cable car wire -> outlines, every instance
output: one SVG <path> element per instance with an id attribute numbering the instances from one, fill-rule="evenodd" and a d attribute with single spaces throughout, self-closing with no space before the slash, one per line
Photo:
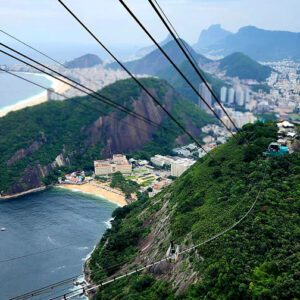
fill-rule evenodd
<path id="1" fill-rule="evenodd" d="M 37 61 L 22 53 L 2 43 L 0 43 L 1 46 L 3 46 L 11 51 L 12 51 L 35 63 L 52 72 L 64 78 L 81 87 L 81 88 L 79 88 L 75 86 L 70 84 L 64 80 L 53 75 L 52 74 L 38 68 L 19 59 L 18 60 L 54 78 L 61 81 L 66 84 L 86 94 L 91 96 L 93 95 L 97 95 L 98 97 L 97 99 L 113 107 L 123 111 L 124 112 L 129 114 L 134 115 L 141 120 L 143 120 L 147 123 L 151 123 L 157 126 L 157 124 L 151 120 L 131 110 L 126 107 L 125 106 L 113 101 L 109 98 L 108 97 L 101 94 L 70 78 Z M 17 58 L 13 56 L 2 50 L 0 51 L 4 53 L 5 54 L 11 56 L 11 57 L 16 59 Z M 94 94 L 91 94 L 86 91 L 82 90 L 82 88 L 87 89 L 90 92 Z"/>
<path id="2" fill-rule="evenodd" d="M 154 38 L 146 28 L 130 9 L 125 3 L 123 0 L 119 0 L 119 1 L 123 6 L 125 9 L 141 28 L 157 47 L 165 57 L 167 59 L 180 75 L 192 89 L 200 98 L 214 115 L 233 136 L 235 135 L 232 131 L 218 115 L 214 110 L 208 103 L 206 100 L 194 86 L 187 77 L 173 61 L 170 57 Z"/>
<path id="3" fill-rule="evenodd" d="M 201 148 L 205 151 L 201 144 L 193 136 L 190 132 L 186 130 L 184 126 L 156 99 L 157 98 L 151 94 L 148 90 L 126 67 L 101 41 L 99 39 L 77 16 L 60 0 L 57 1 L 73 16 L 73 17 L 94 39 L 114 60 L 118 63 L 135 82 L 144 90 L 147 94 L 169 117 L 182 131 L 186 133 L 197 146 Z"/>
<path id="4" fill-rule="evenodd" d="M 148 0 L 148 1 L 154 10 L 173 38 L 176 43 L 190 63 L 197 74 L 201 79 L 207 88 L 210 92 L 217 103 L 228 118 L 238 133 L 240 131 L 218 98 L 216 94 L 212 88 L 211 88 L 203 74 L 199 69 L 199 68 L 198 64 L 190 51 L 183 41 L 181 39 L 179 35 L 169 19 L 157 1 L 155 0 L 154 1 L 158 7 L 160 9 L 161 13 L 159 11 L 155 5 L 154 5 L 152 0 Z M 166 19 L 165 21 L 163 17 L 163 15 Z"/>

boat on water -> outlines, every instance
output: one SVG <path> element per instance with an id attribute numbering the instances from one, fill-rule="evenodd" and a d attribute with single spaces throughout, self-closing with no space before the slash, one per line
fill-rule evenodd
<path id="1" fill-rule="evenodd" d="M 3 227 L 2 226 L 1 231 L 6 231 L 6 229 L 7 228 Z"/>

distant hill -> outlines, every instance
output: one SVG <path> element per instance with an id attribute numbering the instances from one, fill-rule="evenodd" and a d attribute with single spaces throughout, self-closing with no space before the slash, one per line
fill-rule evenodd
<path id="1" fill-rule="evenodd" d="M 103 63 L 103 62 L 97 55 L 91 54 L 87 54 L 65 63 L 65 66 L 68 68 L 89 68 Z"/>
<path id="2" fill-rule="evenodd" d="M 202 49 L 204 49 L 229 36 L 233 34 L 232 33 L 228 31 L 223 29 L 220 24 L 214 24 L 216 25 L 212 25 L 206 30 L 202 31 L 198 40 L 194 47 L 195 50 L 201 52 Z"/>
<path id="3" fill-rule="evenodd" d="M 178 72 L 174 71 L 173 67 L 171 66 L 158 73 L 158 77 L 162 78 L 166 80 L 180 93 L 187 99 L 197 103 L 199 98 L 197 95 L 186 82 L 179 74 Z M 184 60 L 179 66 L 182 71 L 193 85 L 195 87 L 198 89 L 199 86 L 202 81 L 190 64 L 187 60 Z M 207 73 L 200 69 L 201 73 L 203 74 L 205 78 L 211 85 L 217 96 L 221 96 L 219 94 L 220 88 L 226 84 L 223 81 L 216 77 L 212 75 Z"/>
<path id="4" fill-rule="evenodd" d="M 156 49 L 156 46 L 154 45 L 150 46 L 148 46 L 140 49 L 140 50 L 137 51 L 136 56 L 138 58 L 140 58 L 150 53 Z M 163 41 L 159 43 L 161 47 L 162 46 L 163 46 L 169 42 L 172 41 L 172 37 L 169 33 L 168 35 Z"/>
<path id="5" fill-rule="evenodd" d="M 248 56 L 239 52 L 237 52 L 227 56 L 219 61 L 219 69 L 226 71 L 226 75 L 232 77 L 238 77 L 241 79 L 251 79 L 259 81 L 265 81 L 270 75 L 273 69 L 267 66 L 264 66 L 252 59 Z"/>
<path id="6" fill-rule="evenodd" d="M 129 68 L 131 72 L 138 74 L 145 74 L 157 76 L 162 72 L 171 66 L 170 64 L 160 50 L 156 48 L 155 50 L 148 54 L 143 57 L 143 58 L 128 62 L 124 64 Z M 164 50 L 177 65 L 178 65 L 185 61 L 186 59 L 184 55 L 179 48 L 174 40 L 172 40 L 162 47 Z M 184 42 L 186 46 L 192 54 L 193 56 L 200 65 L 205 64 L 211 62 L 211 60 L 196 52 L 193 49 L 188 43 Z M 120 67 L 115 63 L 112 64 L 107 67 L 118 68 Z"/>
<path id="7" fill-rule="evenodd" d="M 229 35 L 226 37 L 207 47 L 208 51 L 203 53 L 213 52 L 214 54 L 227 55 L 237 52 L 242 52 L 259 61 L 274 61 L 288 58 L 295 59 L 300 59 L 300 33 L 297 33 L 285 31 L 273 31 L 261 29 L 253 26 L 248 26 L 240 29 L 237 33 Z"/>
<path id="8" fill-rule="evenodd" d="M 198 97 L 174 68 L 166 59 L 158 48 L 142 58 L 137 60 L 125 63 L 125 64 L 134 74 L 146 74 L 156 76 L 167 81 L 180 93 L 186 98 L 194 102 L 198 102 Z M 201 81 L 189 63 L 184 55 L 178 47 L 175 41 L 171 41 L 162 47 L 170 57 L 183 72 L 193 84 L 197 89 Z M 193 50 L 193 49 L 188 43 L 184 42 L 188 49 L 200 66 L 213 62 L 211 60 Z M 207 74 L 206 77 L 211 84 L 216 87 L 216 92 L 223 83 L 219 80 Z M 114 63 L 109 66 L 110 67 L 117 68 L 118 66 Z"/>

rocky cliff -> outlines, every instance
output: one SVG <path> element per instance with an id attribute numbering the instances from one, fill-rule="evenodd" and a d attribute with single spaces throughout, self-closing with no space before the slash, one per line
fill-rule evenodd
<path id="1" fill-rule="evenodd" d="M 100 92 L 140 114 L 145 116 L 164 127 L 155 127 L 135 118 L 131 115 L 119 112 L 89 96 L 76 98 L 60 102 L 51 102 L 10 114 L 0 120 L 0 147 L 2 155 L 0 159 L 1 168 L 7 171 L 0 173 L 0 190 L 7 194 L 22 192 L 51 182 L 64 171 L 80 168 L 91 170 L 93 166 L 93 160 L 108 157 L 115 153 L 134 153 L 138 151 L 146 155 L 170 150 L 170 148 L 178 143 L 188 141 L 177 128 L 168 119 L 162 109 L 158 106 L 141 90 L 130 80 L 123 80 L 105 88 Z M 201 111 L 192 103 L 188 103 L 165 82 L 155 79 L 142 79 L 149 91 L 159 99 L 163 105 L 185 124 L 189 130 L 200 137 L 200 127 L 214 120 Z"/>

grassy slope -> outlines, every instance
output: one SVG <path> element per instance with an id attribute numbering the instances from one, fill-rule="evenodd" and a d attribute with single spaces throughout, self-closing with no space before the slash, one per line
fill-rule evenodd
<path id="1" fill-rule="evenodd" d="M 91 168 L 93 164 L 93 160 L 99 157 L 103 146 L 101 142 L 86 150 L 84 143 L 86 137 L 83 130 L 101 116 L 109 114 L 114 110 L 111 107 L 104 105 L 92 97 L 87 96 L 76 98 L 61 102 L 49 102 L 9 114 L 5 117 L 0 119 L 0 168 L 7 172 L 0 172 L 0 191 L 5 190 L 13 183 L 17 181 L 20 176 L 27 166 L 36 164 L 38 162 L 43 165 L 51 163 L 64 149 L 66 153 L 73 153 L 71 162 L 72 164 L 71 169 L 82 168 Z M 141 92 L 140 88 L 130 80 L 123 80 L 102 89 L 101 93 L 122 104 L 130 108 L 133 100 L 138 98 Z M 212 118 L 199 110 L 195 109 L 192 103 L 187 104 L 179 96 L 175 96 L 172 100 L 175 104 L 173 113 L 179 118 L 186 116 L 193 112 L 193 122 L 199 128 L 211 121 Z M 153 137 L 153 141 L 144 147 L 142 154 L 145 156 L 151 154 L 160 149 L 162 144 L 165 152 L 170 150 L 177 136 L 172 133 L 167 134 L 160 128 Z M 26 157 L 9 167 L 7 165 L 7 161 L 19 150 L 23 148 L 27 148 L 35 141 L 39 141 L 44 143 L 39 150 Z M 167 89 L 166 83 L 156 79 L 148 78 L 142 80 L 146 87 L 153 89 L 162 101 Z M 177 130 L 177 128 L 166 119 L 163 124 L 170 129 Z M 124 113 L 119 112 L 119 118 L 125 117 Z M 83 106 L 78 103 L 89 106 Z"/>
<path id="2" fill-rule="evenodd" d="M 241 79 L 253 79 L 259 81 L 259 82 L 264 81 L 271 75 L 272 70 L 269 66 L 264 66 L 260 64 L 246 55 L 242 53 L 237 52 L 227 56 L 219 61 L 220 63 L 220 67 L 222 70 L 226 70 L 226 74 L 231 77 L 238 77 Z"/>
<path id="3" fill-rule="evenodd" d="M 169 198 L 168 210 L 170 222 L 166 231 L 172 234 L 165 236 L 162 246 L 150 245 L 158 251 L 157 259 L 163 257 L 170 239 L 181 245 L 182 249 L 198 243 L 227 228 L 244 215 L 261 189 L 262 193 L 252 213 L 237 227 L 218 239 L 201 247 L 189 257 L 182 257 L 186 260 L 180 268 L 175 267 L 170 275 L 181 274 L 187 279 L 193 271 L 188 268 L 189 263 L 198 275 L 198 281 L 192 285 L 180 296 L 175 296 L 175 292 L 167 281 L 168 275 L 159 280 L 150 273 L 131 277 L 110 285 L 99 292 L 96 299 L 124 299 L 126 294 L 126 299 L 173 299 L 177 298 L 188 299 L 292 299 L 300 296 L 299 283 L 299 222 L 300 170 L 300 154 L 296 153 L 284 158 L 266 160 L 261 157 L 261 153 L 276 134 L 276 126 L 258 124 L 245 128 L 245 133 L 251 141 L 249 146 L 242 145 L 242 136 L 238 143 L 233 140 L 218 149 L 215 154 L 215 160 L 207 159 L 196 164 L 170 187 L 153 199 L 137 202 L 130 206 L 116 211 L 113 228 L 106 233 L 93 255 L 90 266 L 93 271 L 93 280 L 99 281 L 121 268 L 108 269 L 112 265 L 133 259 L 138 253 L 139 244 L 160 220 L 148 221 L 155 217 Z"/>
<path id="4" fill-rule="evenodd" d="M 158 74 L 159 77 L 168 81 L 180 94 L 185 95 L 186 98 L 193 102 L 198 103 L 199 96 L 192 89 L 180 75 L 173 67 L 169 67 L 164 70 Z M 187 60 L 184 60 L 179 66 L 179 67 L 189 80 L 196 89 L 199 90 L 199 85 L 202 81 Z M 205 78 L 211 85 L 217 96 L 219 96 L 219 92 L 222 86 L 227 85 L 223 81 L 203 71 L 201 71 Z"/>

